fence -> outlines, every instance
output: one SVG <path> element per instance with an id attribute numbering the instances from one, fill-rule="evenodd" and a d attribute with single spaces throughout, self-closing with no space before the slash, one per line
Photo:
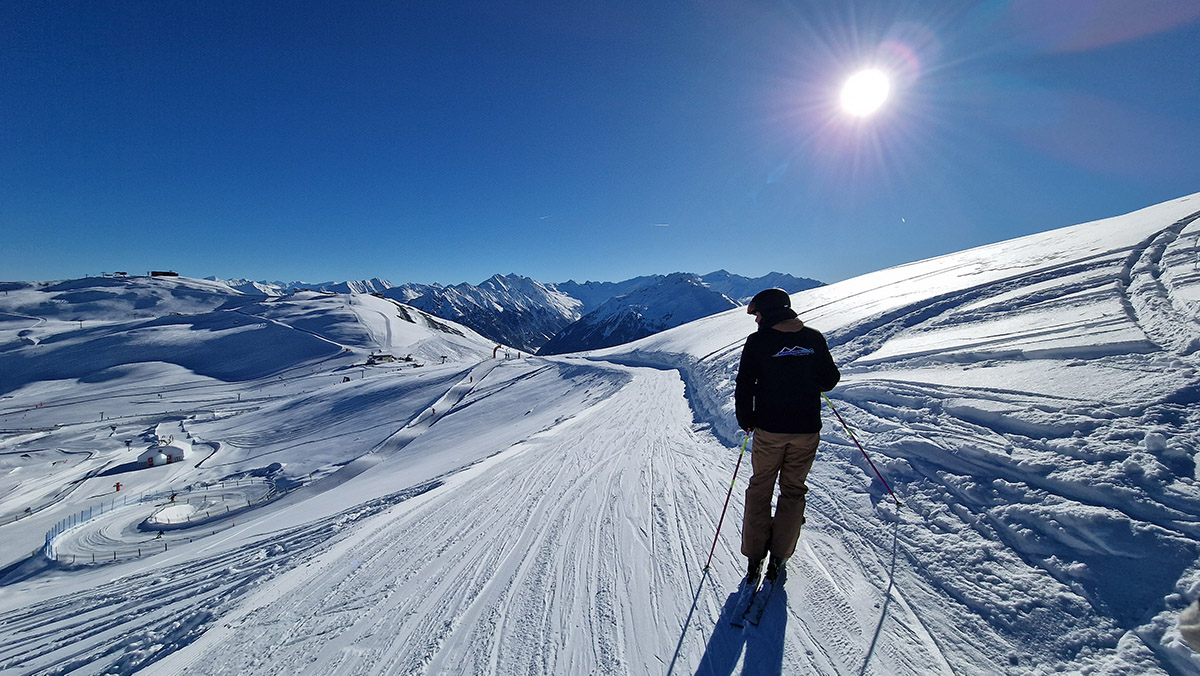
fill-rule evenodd
<path id="1" fill-rule="evenodd" d="M 51 560 L 62 561 L 55 548 L 55 540 L 68 531 L 84 524 L 102 515 L 127 506 L 167 500 L 174 496 L 173 504 L 192 504 L 193 499 L 203 504 L 213 502 L 209 493 L 215 491 L 227 491 L 232 487 L 260 484 L 268 488 L 259 499 L 239 499 L 237 509 L 228 504 L 219 504 L 225 510 L 207 509 L 203 516 L 190 515 L 183 521 L 154 521 L 155 514 L 159 513 L 165 506 L 161 506 L 145 520 L 152 529 L 161 531 L 157 539 L 122 551 L 117 549 L 111 553 L 80 555 L 70 554 L 70 563 L 85 562 L 90 558 L 93 563 L 113 561 L 120 559 L 135 558 L 148 554 L 168 550 L 168 541 L 162 540 L 160 549 L 158 541 L 163 531 L 200 526 L 207 521 L 214 521 L 275 499 L 288 491 L 280 492 L 272 481 L 254 478 L 230 481 L 194 488 L 190 486 L 183 491 L 149 491 L 133 496 L 124 496 L 119 502 L 115 499 L 86 508 L 61 520 L 47 531 L 41 553 Z M 174 542 L 182 544 L 182 538 L 173 538 Z M 189 537 L 187 541 L 191 542 L 194 538 Z"/>
<path id="2" fill-rule="evenodd" d="M 224 499 L 214 501 L 206 495 L 195 499 L 191 496 L 186 496 L 182 499 L 177 498 L 168 504 L 158 507 L 144 522 L 151 530 L 173 530 L 201 524 L 207 521 L 215 520 L 231 514 L 235 511 L 230 500 Z M 272 500 L 280 495 L 273 484 L 269 484 L 268 492 L 256 499 L 238 498 L 236 512 Z M 200 503 L 201 508 L 187 514 L 182 518 L 172 518 L 161 515 L 173 506 L 190 505 Z"/>
<path id="3" fill-rule="evenodd" d="M 124 559 L 139 558 L 144 555 L 168 551 L 168 541 L 162 539 L 161 546 L 155 541 L 126 550 L 113 550 L 110 557 L 107 553 L 99 554 L 94 552 L 84 555 L 78 555 L 73 553 L 60 556 L 56 553 L 46 555 L 53 560 L 74 565 L 78 563 L 106 563 Z M 221 529 L 211 531 L 211 535 L 216 535 Z M 187 543 L 194 541 L 195 537 L 188 537 Z M 233 527 L 237 524 L 232 524 L 225 529 Z M 178 540 L 176 544 L 182 544 L 182 540 Z"/>

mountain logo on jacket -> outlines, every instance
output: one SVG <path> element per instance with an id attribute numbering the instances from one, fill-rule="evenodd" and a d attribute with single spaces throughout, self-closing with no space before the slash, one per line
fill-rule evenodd
<path id="1" fill-rule="evenodd" d="M 787 348 L 783 348 L 772 357 L 806 356 L 814 354 L 814 349 L 803 347 L 791 347 Z"/>

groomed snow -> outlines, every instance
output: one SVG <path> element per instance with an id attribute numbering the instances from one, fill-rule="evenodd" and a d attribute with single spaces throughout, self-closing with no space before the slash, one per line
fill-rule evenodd
<path id="1" fill-rule="evenodd" d="M 195 280 L 8 285 L 0 301 L 0 524 L 5 542 L 0 583 L 0 669 L 13 673 L 913 674 L 1200 674 L 1200 659 L 1182 643 L 1174 619 L 1200 592 L 1200 498 L 1194 458 L 1200 437 L 1197 300 L 1200 194 L 1130 214 L 893 268 L 792 296 L 801 318 L 825 333 L 845 376 L 830 398 L 903 503 L 898 509 L 832 414 L 810 483 L 808 519 L 784 592 L 775 596 L 760 627 L 742 632 L 725 621 L 744 562 L 737 551 L 745 461 L 709 571 L 703 569 L 742 442 L 732 417 L 732 380 L 751 317 L 734 309 L 615 349 L 558 358 L 491 359 L 493 344 L 465 329 L 375 296 L 307 293 L 267 300 Z M 143 470 L 128 465 L 166 429 L 194 444 L 187 462 Z M 104 307 L 93 290 L 154 306 L 152 318 Z M 192 515 L 208 511 L 196 526 L 152 530 L 159 521 Z M 415 359 L 366 366 L 373 352 Z M 47 530 L 81 515 L 45 549 Z M 173 291 L 185 291 L 186 308 L 172 316 Z"/>

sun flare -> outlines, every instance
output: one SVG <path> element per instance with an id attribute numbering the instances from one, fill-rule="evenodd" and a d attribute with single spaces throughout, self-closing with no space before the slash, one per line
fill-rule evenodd
<path id="1" fill-rule="evenodd" d="M 891 85 L 888 75 L 879 69 L 865 69 L 855 73 L 846 80 L 841 91 L 840 101 L 843 110 L 850 115 L 857 117 L 866 117 L 878 111 L 886 101 L 890 93 Z"/>

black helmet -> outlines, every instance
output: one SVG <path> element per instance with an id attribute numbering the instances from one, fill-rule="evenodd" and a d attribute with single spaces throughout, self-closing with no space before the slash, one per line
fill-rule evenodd
<path id="1" fill-rule="evenodd" d="M 778 288 L 771 288 L 762 291 L 754 296 L 747 308 L 747 314 L 754 314 L 759 311 L 765 313 L 771 310 L 783 308 L 790 308 L 790 296 L 785 290 Z"/>

